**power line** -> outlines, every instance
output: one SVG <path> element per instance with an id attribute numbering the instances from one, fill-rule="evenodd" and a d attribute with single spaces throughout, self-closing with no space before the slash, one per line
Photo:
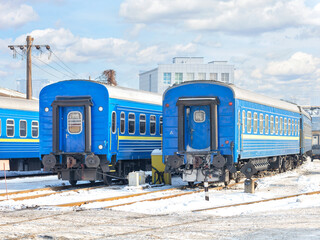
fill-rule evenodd
<path id="1" fill-rule="evenodd" d="M 49 51 L 64 65 L 66 67 L 77 76 L 79 75 L 76 73 L 63 62 L 51 49 Z"/>
<path id="2" fill-rule="evenodd" d="M 32 62 L 32 65 L 36 66 L 36 67 L 50 75 L 58 79 L 62 79 L 61 78 L 45 70 L 36 64 Z M 24 57 L 24 55 L 23 55 L 17 51 L 15 52 L 17 53 L 22 57 Z"/>
<path id="3" fill-rule="evenodd" d="M 74 76 L 72 76 L 68 74 L 66 74 L 60 71 L 54 67 L 44 61 L 37 57 L 33 55 L 32 56 L 36 59 L 41 62 L 45 64 L 54 70 L 62 74 L 63 75 L 65 75 L 72 78 Z"/>

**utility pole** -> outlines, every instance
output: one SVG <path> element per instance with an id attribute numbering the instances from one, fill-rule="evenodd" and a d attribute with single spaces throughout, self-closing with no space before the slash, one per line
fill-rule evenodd
<path id="1" fill-rule="evenodd" d="M 41 50 L 41 47 L 45 47 L 49 52 L 50 50 L 50 46 L 48 45 L 32 45 L 34 38 L 28 35 L 26 39 L 27 45 L 9 45 L 8 47 L 15 52 L 16 52 L 16 49 L 14 48 L 18 48 L 22 51 L 26 50 L 26 56 L 27 54 L 26 61 L 27 59 L 26 66 L 26 98 L 28 99 L 32 99 L 32 47 L 34 47 L 38 50 Z"/>
<path id="2" fill-rule="evenodd" d="M 32 44 L 34 39 L 30 36 L 27 36 L 27 40 L 26 38 L 27 44 L 27 65 L 26 72 L 27 70 L 26 77 L 26 95 L 27 99 L 32 99 L 32 62 L 31 58 L 32 48 Z"/>

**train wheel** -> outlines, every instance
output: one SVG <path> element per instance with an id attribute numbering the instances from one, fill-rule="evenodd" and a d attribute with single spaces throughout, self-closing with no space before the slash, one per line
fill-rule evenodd
<path id="1" fill-rule="evenodd" d="M 69 180 L 69 182 L 71 185 L 71 186 L 75 187 L 77 183 L 77 180 Z"/>
<path id="2" fill-rule="evenodd" d="M 112 178 L 108 176 L 104 175 L 103 176 L 103 181 L 106 186 L 110 186 L 112 182 Z"/>
<path id="3" fill-rule="evenodd" d="M 188 182 L 188 186 L 192 188 L 195 186 L 194 182 Z"/>

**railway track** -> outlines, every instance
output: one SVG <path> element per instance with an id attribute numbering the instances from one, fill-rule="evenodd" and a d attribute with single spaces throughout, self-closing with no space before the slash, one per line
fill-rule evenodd
<path id="1" fill-rule="evenodd" d="M 130 205 L 136 203 L 150 201 L 155 201 L 173 198 L 196 193 L 204 192 L 206 190 L 202 189 L 196 189 L 198 190 L 189 189 L 189 191 L 183 192 L 180 191 L 186 190 L 186 186 L 181 187 L 164 189 L 160 190 L 132 194 L 120 196 L 105 198 L 92 200 L 75 202 L 56 205 L 50 206 L 53 207 L 79 207 L 87 204 L 99 202 L 109 202 L 122 200 L 127 199 L 137 198 L 142 196 L 160 193 L 168 193 L 170 194 L 164 196 L 145 199 L 125 202 L 126 203 L 119 203 L 117 204 L 104 207 L 102 208 L 109 209 L 121 206 Z M 211 186 L 210 189 L 213 190 L 221 190 L 225 188 L 225 186 Z M 234 183 L 227 186 L 226 188 L 230 188 L 236 185 L 243 183 L 244 182 L 237 182 L 239 183 Z"/>
<path id="2" fill-rule="evenodd" d="M 106 187 L 102 183 L 98 182 L 94 184 L 79 184 L 75 187 L 71 186 L 72 185 L 61 186 L 57 186 L 49 187 L 34 189 L 24 190 L 6 193 L 2 193 L 1 192 L 0 197 L 4 197 L 6 199 L 0 199 L 0 203 L 2 201 L 6 201 L 7 199 L 6 200 L 7 195 L 10 196 L 14 196 L 16 197 L 11 197 L 9 198 L 10 200 L 19 201 L 38 198 L 43 197 L 69 192 L 76 192 L 80 190 L 89 190 Z M 23 196 L 17 197 L 17 195 L 31 194 L 29 193 L 31 193 L 36 193 L 33 195 Z M 39 192 L 43 192 L 44 191 L 53 191 L 51 192 L 42 194 L 38 194 Z"/>
<path id="3" fill-rule="evenodd" d="M 7 176 L 6 175 L 6 179 L 14 179 L 23 178 L 30 177 L 30 178 L 34 177 L 38 177 L 47 176 L 56 175 L 56 173 L 49 172 L 47 173 L 30 174 L 24 174 L 9 176 L 11 175 Z M 0 180 L 4 180 L 5 178 L 4 176 L 0 176 Z"/>
<path id="4" fill-rule="evenodd" d="M 194 210 L 191 212 L 199 212 L 213 210 L 224 208 L 234 207 L 246 205 L 250 205 L 253 204 L 266 202 L 280 200 L 297 197 L 305 195 L 313 195 L 320 194 L 320 191 L 315 191 L 311 192 L 301 193 L 299 194 L 289 195 L 273 198 L 266 199 L 254 201 L 241 203 L 233 204 L 228 205 L 220 206 L 209 208 Z"/>

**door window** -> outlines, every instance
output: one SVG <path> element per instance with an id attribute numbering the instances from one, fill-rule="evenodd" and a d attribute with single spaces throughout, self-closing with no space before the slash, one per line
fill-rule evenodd
<path id="1" fill-rule="evenodd" d="M 77 111 L 73 111 L 69 112 L 67 117 L 68 131 L 71 134 L 78 134 L 82 132 L 82 116 L 81 112 Z"/>
<path id="2" fill-rule="evenodd" d="M 194 121 L 198 123 L 201 123 L 205 121 L 205 112 L 202 110 L 198 110 L 194 112 Z"/>

